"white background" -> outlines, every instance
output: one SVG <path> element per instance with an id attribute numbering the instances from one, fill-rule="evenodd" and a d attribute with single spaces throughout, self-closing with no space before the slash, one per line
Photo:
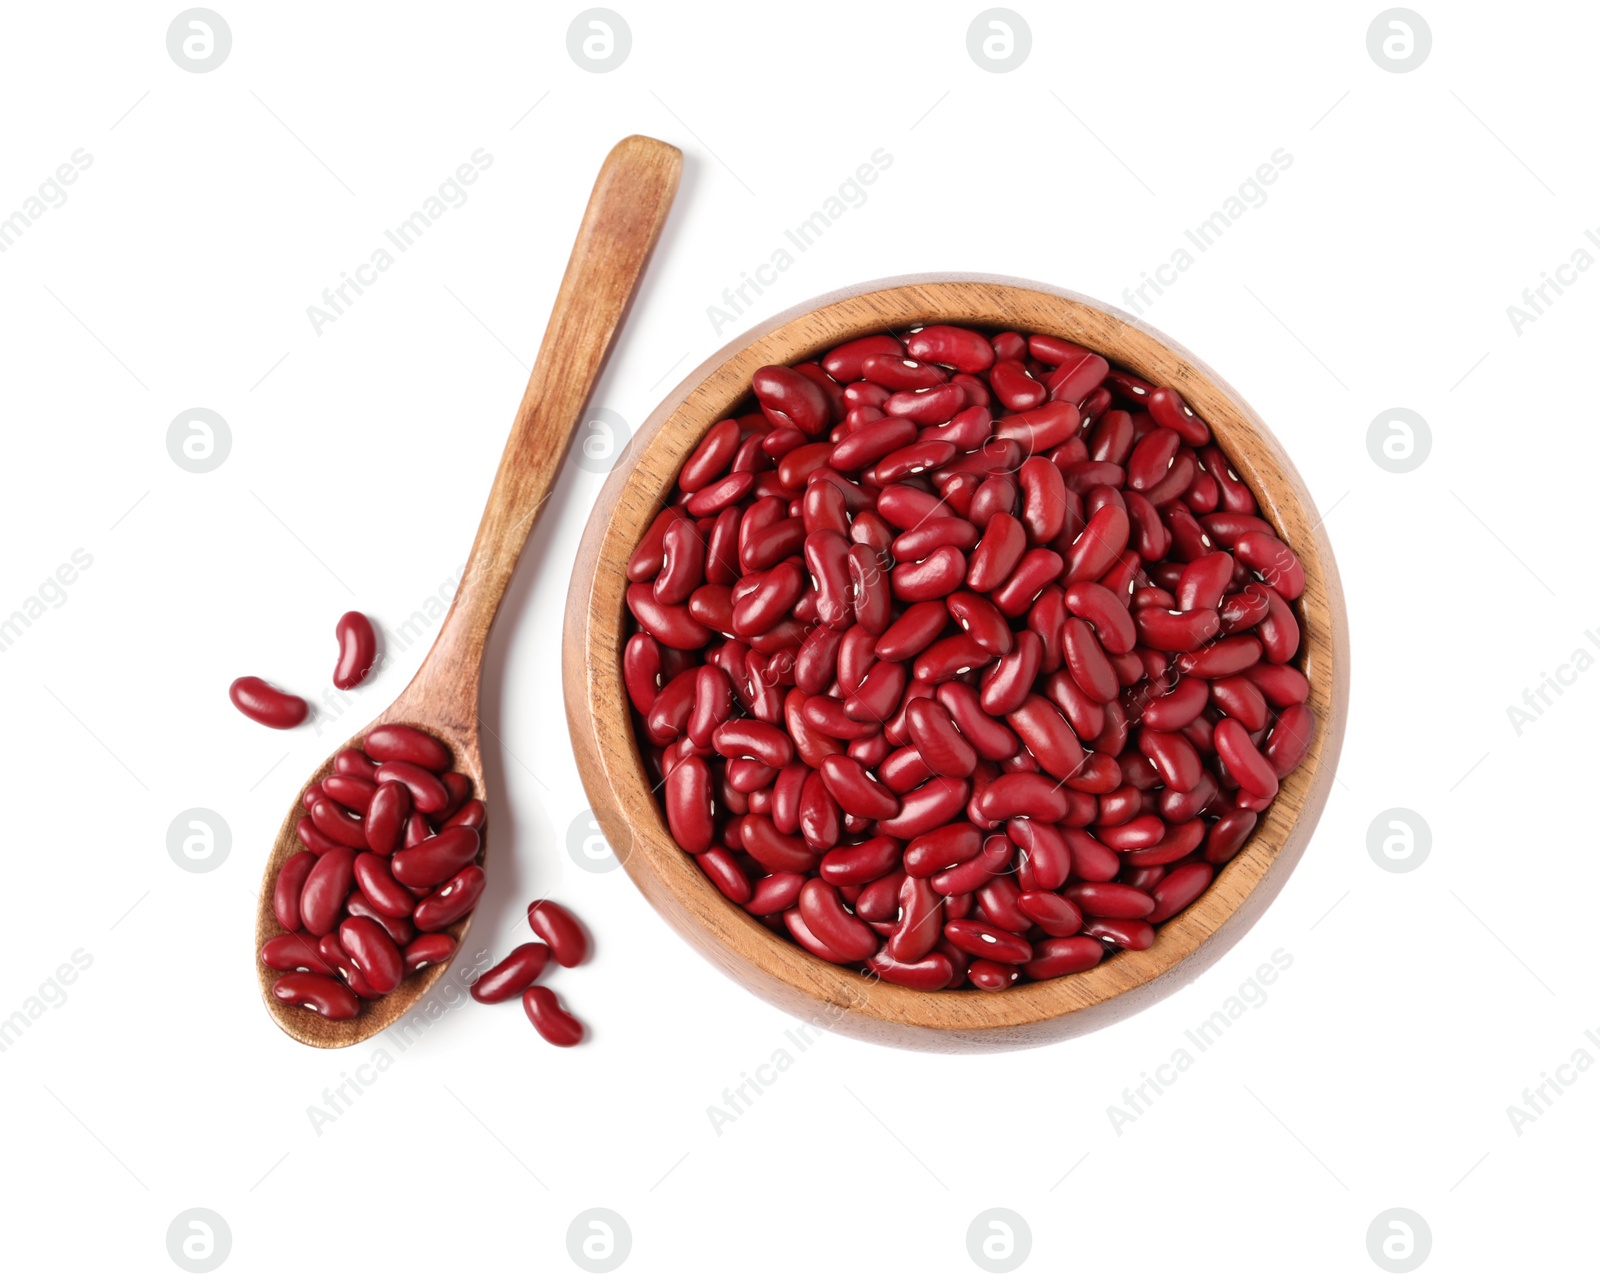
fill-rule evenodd
<path id="1" fill-rule="evenodd" d="M 0 56 L 0 218 L 82 147 L 93 164 L 0 258 L 1 616 L 82 548 L 94 562 L 0 658 L 9 829 L 0 1017 L 21 1006 L 80 948 L 93 962 L 0 1056 L 4 1257 L 9 1276 L 180 1276 L 164 1245 L 172 1218 L 193 1206 L 221 1215 L 234 1239 L 223 1276 L 385 1273 L 582 1277 L 564 1242 L 579 1211 L 609 1207 L 632 1228 L 626 1276 L 980 1276 L 963 1243 L 977 1213 L 1007 1207 L 1032 1229 L 1024 1276 L 1380 1277 L 1364 1243 L 1375 1215 L 1402 1206 L 1428 1222 L 1433 1276 L 1539 1275 L 1586 1265 L 1600 1071 L 1584 1073 L 1518 1136 L 1506 1112 L 1600 1025 L 1590 932 L 1599 879 L 1588 809 L 1599 676 L 1585 674 L 1519 736 L 1505 710 L 1593 638 L 1594 355 L 1600 272 L 1588 272 L 1518 337 L 1505 311 L 1600 223 L 1593 155 L 1595 12 L 1577 5 L 1425 5 L 1433 52 L 1409 75 L 1380 69 L 1365 45 L 1379 3 L 1050 6 L 1019 0 L 1033 49 L 1017 71 L 987 72 L 966 51 L 978 4 L 618 5 L 632 30 L 632 54 L 607 75 L 577 66 L 565 38 L 578 6 L 219 4 L 234 37 L 228 61 L 207 75 L 181 70 L 164 45 L 177 5 L 13 6 Z M 1350 610 L 1353 691 L 1338 785 L 1302 864 L 1256 929 L 1194 986 L 1108 1031 L 1026 1054 L 941 1058 L 824 1037 L 719 1136 L 706 1110 L 773 1054 L 795 1022 L 713 971 L 660 921 L 621 872 L 588 873 L 567 854 L 567 829 L 584 808 L 556 686 L 568 568 L 602 478 L 568 462 L 499 617 L 485 671 L 496 859 L 468 952 L 522 943 L 521 907 L 537 893 L 571 904 L 597 937 L 595 961 L 552 981 L 593 1034 L 576 1052 L 545 1046 L 514 1007 L 455 1009 L 317 1134 L 307 1110 L 373 1058 L 372 1046 L 317 1053 L 283 1038 L 258 1005 L 250 945 L 262 857 L 300 778 L 402 688 L 426 647 L 410 647 L 336 720 L 277 734 L 234 713 L 225 691 L 245 671 L 323 698 L 338 614 L 357 606 L 393 629 L 461 565 L 599 159 L 633 131 L 675 142 L 688 157 L 682 194 L 594 401 L 637 426 L 677 380 L 746 324 L 831 288 L 907 271 L 1012 273 L 1120 301 L 1278 147 L 1293 166 L 1145 315 L 1224 374 L 1274 427 L 1326 515 Z M 319 337 L 306 312 L 479 147 L 494 157 L 469 194 Z M 706 312 L 879 147 L 894 158 L 875 186 L 720 337 Z M 1293 966 L 1121 1136 L 1106 1111 L 1279 948 Z M 168 423 L 196 405 L 222 414 L 234 438 L 224 465 L 197 476 L 167 457 Z M 1393 405 L 1422 414 L 1434 443 L 1421 468 L 1393 475 L 1368 456 L 1368 424 Z M 1397 805 L 1426 818 L 1433 850 L 1416 872 L 1386 872 L 1368 855 L 1368 825 Z M 167 825 L 197 805 L 226 818 L 230 857 L 203 875 L 174 864 Z"/>

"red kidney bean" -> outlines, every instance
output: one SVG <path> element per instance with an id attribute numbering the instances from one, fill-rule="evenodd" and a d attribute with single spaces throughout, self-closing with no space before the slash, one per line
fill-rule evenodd
<path id="1" fill-rule="evenodd" d="M 411 793 L 401 782 L 391 780 L 378 785 L 367 808 L 363 828 L 364 841 L 359 844 L 378 855 L 391 855 L 398 848 L 406 821 L 412 810 Z"/>
<path id="2" fill-rule="evenodd" d="M 1086 883 L 1068 888 L 1064 893 L 1084 914 L 1092 917 L 1143 918 L 1155 909 L 1155 902 L 1151 896 L 1130 886 L 1114 883 Z"/>
<path id="3" fill-rule="evenodd" d="M 375 727 L 365 735 L 364 744 L 366 755 L 375 763 L 406 762 L 436 773 L 448 769 L 451 763 L 450 750 L 434 736 L 413 727 L 399 724 L 386 724 Z"/>
<path id="4" fill-rule="evenodd" d="M 1142 951 L 1151 947 L 1154 941 L 1154 931 L 1149 922 L 1107 918 L 1090 918 L 1085 921 L 1084 934 L 1105 943 L 1131 951 Z"/>
<path id="5" fill-rule="evenodd" d="M 393 991 L 399 984 L 404 974 L 402 957 L 391 938 L 376 922 L 364 917 L 349 917 L 339 927 L 339 941 L 373 991 L 380 995 Z"/>
<path id="6" fill-rule="evenodd" d="M 394 879 L 404 885 L 419 888 L 433 887 L 449 879 L 476 859 L 481 843 L 480 833 L 469 827 L 443 829 L 440 833 L 394 855 L 389 867 Z"/>
<path id="7" fill-rule="evenodd" d="M 562 1006 L 559 997 L 550 989 L 535 985 L 526 989 L 521 996 L 524 1012 L 536 1030 L 547 1042 L 560 1047 L 571 1047 L 582 1041 L 584 1034 L 584 1026 Z"/>
<path id="8" fill-rule="evenodd" d="M 879 949 L 879 937 L 869 926 L 848 912 L 841 903 L 838 889 L 819 878 L 813 878 L 802 887 L 799 899 L 799 910 L 804 923 L 811 933 L 831 951 L 847 961 L 864 961 Z"/>
<path id="9" fill-rule="evenodd" d="M 387 761 L 380 765 L 377 774 L 379 783 L 397 782 L 404 786 L 410 794 L 415 809 L 425 815 L 439 815 L 451 807 L 451 799 L 448 789 L 438 777 L 425 768 L 403 761 Z"/>
<path id="10" fill-rule="evenodd" d="M 378 787 L 373 781 L 357 776 L 346 776 L 334 774 L 325 778 L 317 787 L 321 789 L 324 798 L 330 799 L 345 810 L 354 812 L 358 817 L 363 815 Z"/>
<path id="11" fill-rule="evenodd" d="M 283 972 L 302 972 L 330 976 L 335 973 L 318 951 L 316 938 L 304 933 L 293 931 L 269 939 L 262 947 L 261 960 L 268 968 Z"/>
<path id="12" fill-rule="evenodd" d="M 907 704 L 907 727 L 918 755 L 931 771 L 937 774 L 964 779 L 971 775 L 977 764 L 977 753 L 963 737 L 947 710 L 933 698 L 917 698 Z"/>
<path id="13" fill-rule="evenodd" d="M 1303 568 L 1294 553 L 1273 534 L 1251 530 L 1240 535 L 1234 543 L 1233 553 L 1243 565 L 1254 571 L 1272 588 L 1287 600 L 1296 600 L 1304 592 L 1305 580 Z"/>
<path id="14" fill-rule="evenodd" d="M 272 728 L 285 729 L 296 727 L 305 720 L 310 708 L 305 700 L 275 687 L 257 677 L 247 676 L 236 679 L 231 685 L 229 692 L 230 699 L 238 710 L 254 721 Z"/>
<path id="15" fill-rule="evenodd" d="M 404 917 L 392 917 L 380 912 L 362 892 L 356 890 L 346 900 L 345 909 L 349 916 L 367 918 L 381 927 L 397 947 L 403 947 L 410 943 L 416 933 L 408 914 Z"/>
<path id="16" fill-rule="evenodd" d="M 1023 966 L 1023 971 L 1031 980 L 1043 980 L 1081 972 L 1090 969 L 1101 961 L 1104 955 L 1104 948 L 1100 940 L 1084 935 L 1078 935 L 1070 938 L 1048 938 L 1037 944 L 1034 958 Z"/>
<path id="17" fill-rule="evenodd" d="M 774 872 L 753 882 L 751 896 L 745 908 L 752 916 L 763 917 L 787 912 L 797 906 L 800 890 L 807 878 L 798 873 Z"/>
<path id="18" fill-rule="evenodd" d="M 710 847 L 715 835 L 711 789 L 712 784 L 710 769 L 705 760 L 697 756 L 689 756 L 681 759 L 668 771 L 663 790 L 664 805 L 673 838 L 690 854 L 701 854 Z"/>
<path id="19" fill-rule="evenodd" d="M 339 981 L 324 975 L 307 973 L 290 973 L 280 977 L 273 985 L 273 993 L 276 999 L 285 1004 L 309 1009 L 325 1018 L 338 1020 L 354 1018 L 360 1012 L 360 1002 L 354 992 Z"/>
<path id="20" fill-rule="evenodd" d="M 911 963 L 899 961 L 885 949 L 872 956 L 864 965 L 881 979 L 915 990 L 933 992 L 950 987 L 955 974 L 955 967 L 950 957 L 942 952 L 934 951 Z"/>
<path id="21" fill-rule="evenodd" d="M 1209 885 L 1215 870 L 1206 862 L 1194 862 L 1175 867 L 1158 882 L 1150 892 L 1156 906 L 1145 918 L 1153 924 L 1168 920 L 1193 903 Z"/>
<path id="22" fill-rule="evenodd" d="M 1261 642 L 1253 635 L 1241 634 L 1216 639 L 1198 650 L 1176 655 L 1174 662 L 1179 672 L 1188 675 L 1209 678 L 1232 675 L 1247 672 L 1257 664 L 1262 654 Z"/>
<path id="23" fill-rule="evenodd" d="M 417 936 L 405 948 L 403 956 L 406 969 L 409 974 L 428 965 L 448 960 L 453 955 L 458 941 L 448 934 L 423 934 Z"/>
<path id="24" fill-rule="evenodd" d="M 1007 617 L 1017 617 L 1027 612 L 1042 590 L 1061 573 L 1063 563 L 1060 555 L 1048 548 L 1034 548 L 1023 555 L 1012 574 L 990 594 L 991 601 Z"/>
<path id="25" fill-rule="evenodd" d="M 897 338 L 886 334 L 875 334 L 849 341 L 831 350 L 821 361 L 822 368 L 834 379 L 842 384 L 862 378 L 862 362 L 868 355 L 883 354 L 898 358 L 905 355 L 907 349 Z"/>
<path id="26" fill-rule="evenodd" d="M 1191 743 L 1180 734 L 1159 731 L 1146 728 L 1138 736 L 1139 749 L 1154 765 L 1163 785 L 1171 791 L 1182 793 L 1190 791 L 1199 784 L 1203 767 L 1199 754 Z"/>
<path id="27" fill-rule="evenodd" d="M 1216 751 L 1229 772 L 1240 785 L 1254 795 L 1269 798 L 1275 795 L 1278 787 L 1278 777 L 1271 763 L 1257 748 L 1250 738 L 1250 733 L 1244 724 L 1231 718 L 1224 717 L 1215 727 Z"/>
<path id="28" fill-rule="evenodd" d="M 347 690 L 359 685 L 370 673 L 376 656 L 377 642 L 375 632 L 369 618 L 359 611 L 348 611 L 337 621 L 335 634 L 340 648 L 332 681 L 337 689 Z"/>
<path id="29" fill-rule="evenodd" d="M 478 865 L 469 865 L 419 903 L 413 913 L 413 921 L 418 931 L 433 932 L 456 921 L 470 913 L 481 895 L 486 883 L 485 875 Z"/>
<path id="30" fill-rule="evenodd" d="M 679 472 L 679 488 L 685 492 L 693 493 L 723 475 L 727 470 L 742 441 L 742 434 L 738 420 L 729 418 L 716 423 L 696 447 Z"/>
<path id="31" fill-rule="evenodd" d="M 943 929 L 946 939 L 965 952 L 992 961 L 1014 965 L 1027 963 L 1033 957 L 1033 947 L 1026 939 L 1019 935 L 989 923 L 968 919 L 946 921 Z"/>
<path id="32" fill-rule="evenodd" d="M 835 754 L 824 758 L 818 771 L 818 777 L 829 793 L 846 812 L 873 819 L 892 819 L 900 810 L 900 801 L 895 794 L 871 776 L 867 770 L 849 757 L 841 754 Z"/>
<path id="33" fill-rule="evenodd" d="M 958 548 L 947 546 L 938 549 L 920 562 L 896 565 L 891 571 L 889 579 L 893 595 L 896 599 L 910 603 L 942 599 L 960 585 L 966 575 L 967 565 L 965 556 Z"/>
<path id="34" fill-rule="evenodd" d="M 286 931 L 295 932 L 300 930 L 303 924 L 300 905 L 305 882 L 318 859 L 316 854 L 308 850 L 295 852 L 284 862 L 274 883 L 273 905 L 276 919 Z"/>
<path id="35" fill-rule="evenodd" d="M 1301 763 L 1308 753 L 1315 725 L 1314 714 L 1303 704 L 1283 709 L 1268 734 L 1261 754 L 1272 767 L 1278 779 L 1283 779 Z"/>
<path id="36" fill-rule="evenodd" d="M 336 846 L 320 856 L 307 874 L 302 888 L 300 902 L 300 917 L 305 930 L 319 937 L 328 934 L 334 927 L 353 882 L 354 850 Z"/>
<path id="37" fill-rule="evenodd" d="M 906 354 L 918 361 L 950 366 L 966 374 L 977 374 L 989 369 L 996 359 L 995 350 L 987 337 L 973 330 L 949 325 L 932 325 L 911 333 L 905 341 Z"/>
<path id="38" fill-rule="evenodd" d="M 1036 890 L 1020 894 L 1017 899 L 1017 906 L 1025 916 L 1052 937 L 1066 938 L 1078 934 L 1082 926 L 1083 916 L 1077 904 L 1072 900 L 1050 891 Z"/>
<path id="39" fill-rule="evenodd" d="M 1267 605 L 1266 616 L 1257 623 L 1256 633 L 1262 644 L 1264 657 L 1268 663 L 1287 664 L 1298 651 L 1300 643 L 1300 627 L 1292 609 L 1284 599 L 1270 587 L 1258 584 L 1258 590 L 1266 597 Z"/>
<path id="40" fill-rule="evenodd" d="M 470 988 L 471 996 L 480 1003 L 490 1004 L 502 1002 L 519 996 L 538 980 L 551 958 L 551 951 L 545 943 L 526 943 L 515 948 L 500 962 L 487 970 Z"/>
<path id="41" fill-rule="evenodd" d="M 765 366 L 755 371 L 752 377 L 752 389 L 766 417 L 777 427 L 792 426 L 809 435 L 814 435 L 826 428 L 829 414 L 828 398 L 819 387 L 794 370 L 779 366 Z"/>
<path id="42" fill-rule="evenodd" d="M 1257 733 L 1268 726 L 1270 715 L 1266 700 L 1257 686 L 1246 676 L 1222 677 L 1210 683 L 1210 700 L 1225 714 L 1241 722 L 1250 733 Z"/>
<path id="43" fill-rule="evenodd" d="M 415 898 L 392 875 L 389 861 L 375 854 L 364 852 L 356 856 L 352 866 L 353 875 L 362 892 L 379 911 L 389 917 L 409 918 L 415 906 Z"/>

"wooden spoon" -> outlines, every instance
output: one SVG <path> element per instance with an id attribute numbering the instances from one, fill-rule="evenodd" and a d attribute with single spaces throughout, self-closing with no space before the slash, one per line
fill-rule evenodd
<path id="1" fill-rule="evenodd" d="M 479 675 L 488 632 L 537 515 L 550 492 L 571 438 L 677 189 L 683 163 L 679 149 L 637 134 L 620 141 L 606 158 L 593 189 L 528 385 L 518 410 L 456 596 L 428 656 L 406 689 L 371 725 L 399 722 L 425 730 L 451 747 L 455 768 L 472 779 L 475 797 L 488 801 L 479 737 Z M 272 910 L 273 891 L 280 867 L 300 846 L 295 831 L 304 790 L 331 772 L 332 753 L 299 790 L 277 835 L 260 888 L 255 939 L 259 987 L 270 1015 L 285 1033 L 308 1046 L 343 1048 L 374 1035 L 404 1016 L 449 969 L 454 960 L 422 968 L 381 999 L 365 1002 L 357 1018 L 335 1021 L 275 999 L 271 990 L 279 974 L 260 963 L 261 946 L 283 931 Z M 447 928 L 459 943 L 470 927 L 471 914 Z M 340 747 L 360 747 L 368 726 Z M 491 828 L 485 826 L 485 863 Z"/>

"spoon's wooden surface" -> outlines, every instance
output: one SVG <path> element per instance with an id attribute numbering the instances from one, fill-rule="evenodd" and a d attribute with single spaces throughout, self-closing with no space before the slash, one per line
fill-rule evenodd
<path id="1" fill-rule="evenodd" d="M 475 796 L 489 804 L 479 739 L 479 674 L 488 632 L 537 514 L 552 488 L 561 461 L 677 189 L 683 162 L 679 149 L 637 134 L 621 141 L 609 152 L 596 181 L 531 375 L 511 430 L 460 585 L 435 643 L 408 687 L 371 725 L 400 722 L 428 731 L 452 748 L 455 768 L 472 779 Z M 300 847 L 295 833 L 305 789 L 331 772 L 332 753 L 298 791 L 274 843 L 260 887 L 255 941 L 259 987 L 270 1015 L 283 1031 L 304 1044 L 324 1048 L 346 1047 L 372 1036 L 404 1016 L 451 967 L 451 961 L 424 967 L 383 998 L 366 1002 L 356 1019 L 337 1021 L 279 1002 L 270 991 L 279 974 L 260 963 L 261 946 L 282 932 L 271 905 L 280 866 Z M 459 942 L 470 928 L 471 914 L 446 929 Z M 484 833 L 484 863 L 492 840 L 493 806 Z M 359 747 L 369 725 L 340 747 Z"/>

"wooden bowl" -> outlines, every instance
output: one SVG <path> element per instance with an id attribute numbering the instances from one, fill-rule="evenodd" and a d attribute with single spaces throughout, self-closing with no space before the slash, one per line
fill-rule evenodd
<path id="1" fill-rule="evenodd" d="M 1067 291 L 1006 278 L 930 276 L 870 283 L 800 305 L 733 341 L 687 377 L 646 421 L 596 502 L 574 568 L 567 608 L 563 665 L 566 706 L 577 762 L 597 819 L 634 882 L 680 934 L 726 973 L 775 1005 L 827 1028 L 886 1044 L 938 1050 L 995 1049 L 1040 1044 L 1084 1033 L 1130 1015 L 1194 979 L 1238 940 L 1277 894 L 1304 849 L 1331 789 L 1346 718 L 1348 667 L 1345 613 L 1333 554 L 1304 483 L 1270 432 L 1232 389 L 1190 353 L 1126 314 Z M 990 993 L 970 991 L 915 992 L 816 958 L 766 928 L 723 897 L 672 839 L 637 747 L 619 663 L 627 632 L 624 598 L 628 557 L 671 489 L 682 463 L 707 430 L 746 400 L 754 369 L 803 361 L 856 336 L 937 322 L 1050 334 L 1081 344 L 1156 385 L 1173 386 L 1204 420 L 1258 499 L 1260 510 L 1303 561 L 1307 586 L 1298 606 L 1316 732 L 1307 759 L 1286 780 L 1247 843 L 1192 906 L 1159 927 L 1150 950 L 1120 952 L 1088 972 Z"/>

